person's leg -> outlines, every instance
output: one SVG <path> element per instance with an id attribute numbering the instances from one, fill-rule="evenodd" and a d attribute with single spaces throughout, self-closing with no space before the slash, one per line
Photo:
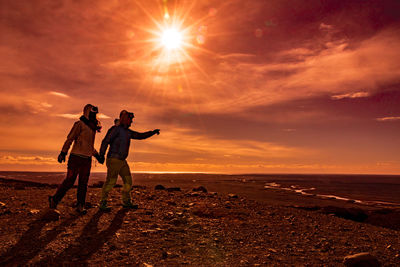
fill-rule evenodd
<path id="1" fill-rule="evenodd" d="M 122 200 L 123 204 L 131 203 L 131 198 L 130 194 L 132 186 L 132 178 L 129 166 L 126 161 L 125 159 L 119 173 L 123 181 L 122 196 Z"/>
<path id="2" fill-rule="evenodd" d="M 77 203 L 79 208 L 79 204 L 83 207 L 85 206 L 85 202 L 87 189 L 88 180 L 90 175 L 91 165 L 91 158 L 82 158 L 81 160 L 82 164 L 80 165 L 79 172 L 78 188 L 77 193 Z"/>
<path id="3" fill-rule="evenodd" d="M 74 185 L 76 178 L 78 174 L 78 168 L 76 156 L 72 155 L 70 155 L 68 162 L 67 176 L 58 188 L 55 194 L 52 198 L 56 205 L 60 202 L 65 195 L 68 190 Z"/>
<path id="4" fill-rule="evenodd" d="M 107 175 L 106 180 L 102 188 L 101 202 L 106 201 L 109 193 L 112 189 L 116 183 L 121 166 L 120 160 L 113 158 L 107 158 L 106 164 L 107 168 Z"/>

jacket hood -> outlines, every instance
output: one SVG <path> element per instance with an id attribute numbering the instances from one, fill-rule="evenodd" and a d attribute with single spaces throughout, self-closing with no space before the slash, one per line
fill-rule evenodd
<path id="1" fill-rule="evenodd" d="M 88 104 L 86 105 L 85 106 L 83 110 L 83 116 L 87 119 L 89 119 L 89 114 L 93 106 L 94 105 Z"/>
<path id="2" fill-rule="evenodd" d="M 98 112 L 96 107 L 90 104 L 86 104 L 83 110 L 83 114 L 80 118 L 80 120 L 84 122 L 86 124 L 93 130 L 99 132 L 101 132 L 100 131 L 102 127 L 100 121 L 95 118 L 96 117 L 90 118 L 90 112 L 91 112 L 93 107 L 95 107 L 96 113 Z"/>

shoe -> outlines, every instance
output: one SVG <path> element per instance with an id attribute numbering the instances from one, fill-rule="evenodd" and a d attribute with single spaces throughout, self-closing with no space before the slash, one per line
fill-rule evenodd
<path id="1" fill-rule="evenodd" d="M 107 201 L 101 201 L 100 203 L 99 210 L 105 212 L 110 212 L 111 210 L 111 208 L 107 205 Z"/>
<path id="2" fill-rule="evenodd" d="M 76 210 L 78 213 L 83 215 L 87 213 L 87 211 L 84 207 L 84 205 L 80 204 L 78 204 Z"/>
<path id="3" fill-rule="evenodd" d="M 138 205 L 137 204 L 133 204 L 133 203 L 129 201 L 130 202 L 123 203 L 123 208 L 130 209 L 138 209 Z"/>
<path id="4" fill-rule="evenodd" d="M 57 203 L 55 201 L 53 196 L 49 196 L 48 198 L 49 204 L 49 208 L 52 209 L 56 209 L 57 207 Z"/>

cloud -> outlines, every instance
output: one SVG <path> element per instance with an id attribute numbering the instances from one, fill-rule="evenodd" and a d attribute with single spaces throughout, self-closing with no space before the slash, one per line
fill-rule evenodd
<path id="1" fill-rule="evenodd" d="M 320 30 L 328 30 L 328 31 L 333 29 L 334 27 L 332 25 L 324 24 L 326 23 L 321 23 L 319 27 Z"/>
<path id="2" fill-rule="evenodd" d="M 83 115 L 80 113 L 72 114 L 66 113 L 64 114 L 56 114 L 53 116 L 60 117 L 70 119 L 78 119 Z M 102 113 L 99 113 L 97 116 L 98 119 L 109 119 L 110 117 Z"/>
<path id="3" fill-rule="evenodd" d="M 55 158 L 39 156 L 16 156 L 6 155 L 4 156 L 0 156 L 0 164 L 10 164 L 31 165 L 50 165 L 57 164 L 57 162 Z"/>
<path id="4" fill-rule="evenodd" d="M 397 30 L 390 29 L 382 32 L 362 42 L 354 48 L 349 48 L 350 43 L 343 41 L 332 43 L 322 51 L 307 54 L 307 49 L 298 49 L 298 54 L 303 60 L 297 61 L 298 57 L 293 49 L 280 54 L 285 58 L 290 55 L 296 58 L 295 62 L 254 63 L 244 62 L 237 60 L 222 60 L 218 66 L 215 77 L 217 86 L 212 90 L 206 103 L 207 108 L 213 112 L 228 112 L 237 111 L 250 106 L 272 104 L 300 98 L 311 97 L 333 92 L 340 92 L 342 96 L 359 97 L 364 96 L 377 90 L 381 84 L 389 84 L 397 81 L 400 74 L 400 52 L 397 48 L 400 44 L 399 34 Z M 218 93 L 225 88 L 229 88 L 230 96 Z M 363 93 L 354 94 L 354 90 L 363 90 Z"/>
<path id="5" fill-rule="evenodd" d="M 331 96 L 331 98 L 337 100 L 345 98 L 359 98 L 366 97 L 370 96 L 370 93 L 366 92 L 357 92 L 355 93 L 348 93 L 344 94 L 336 95 Z"/>
<path id="6" fill-rule="evenodd" d="M 69 98 L 70 97 L 66 94 L 58 92 L 52 91 L 48 93 L 55 96 L 57 96 L 65 98 Z"/>
<path id="7" fill-rule="evenodd" d="M 378 118 L 375 120 L 380 121 L 393 121 L 400 120 L 400 116 L 398 117 L 386 117 Z"/>
<path id="8" fill-rule="evenodd" d="M 161 138 L 155 138 L 150 141 L 152 147 L 157 150 L 157 154 L 164 153 L 167 155 L 175 154 L 175 161 L 179 161 L 184 162 L 193 160 L 197 158 L 206 158 L 208 163 L 222 163 L 233 160 L 243 162 L 261 162 L 265 160 L 272 160 L 297 157 L 299 155 L 309 156 L 317 153 L 314 150 L 277 144 L 270 142 L 241 139 L 234 140 L 227 138 L 223 139 L 196 133 L 182 128 L 171 131 L 162 130 Z M 141 144 L 136 145 L 135 153 L 139 153 L 147 151 L 141 149 Z M 171 158 L 168 156 L 167 162 Z"/>

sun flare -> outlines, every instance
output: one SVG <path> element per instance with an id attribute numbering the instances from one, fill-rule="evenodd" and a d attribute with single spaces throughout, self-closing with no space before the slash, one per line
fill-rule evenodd
<path id="1" fill-rule="evenodd" d="M 171 28 L 163 31 L 161 39 L 161 42 L 164 47 L 170 50 L 173 49 L 177 49 L 181 47 L 182 43 L 182 33 L 176 29 L 175 28 Z"/>

